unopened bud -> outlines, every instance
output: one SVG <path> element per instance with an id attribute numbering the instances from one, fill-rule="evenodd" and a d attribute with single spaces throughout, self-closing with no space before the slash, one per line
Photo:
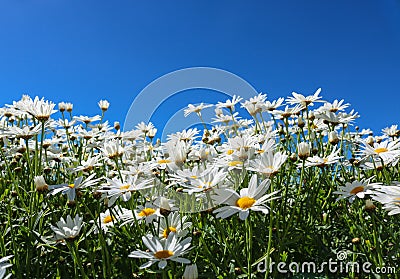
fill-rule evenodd
<path id="1" fill-rule="evenodd" d="M 339 142 L 339 138 L 338 135 L 336 131 L 331 131 L 330 133 L 329 131 L 328 137 L 329 143 L 333 144 L 331 145 L 335 145 Z"/>
<path id="2" fill-rule="evenodd" d="M 120 130 L 120 123 L 117 121 L 115 121 L 114 124 L 114 129 L 116 130 Z"/>
<path id="3" fill-rule="evenodd" d="M 365 207 L 363 208 L 367 211 L 373 211 L 377 208 L 376 207 L 373 203 L 372 200 L 368 199 L 370 200 L 366 200 Z"/>
<path id="4" fill-rule="evenodd" d="M 310 155 L 310 147 L 309 143 L 303 142 L 302 142 L 298 144 L 298 154 L 299 158 L 303 160 L 307 159 Z"/>
<path id="5" fill-rule="evenodd" d="M 183 279 L 198 279 L 198 271 L 196 263 L 191 265 L 187 265 L 184 272 L 183 277 Z"/>
<path id="6" fill-rule="evenodd" d="M 109 107 L 110 104 L 109 103 L 107 100 L 100 100 L 98 104 L 98 105 L 103 112 L 107 111 Z"/>
<path id="7" fill-rule="evenodd" d="M 303 128 L 305 126 L 305 122 L 304 122 L 302 117 L 300 115 L 298 118 L 298 124 L 297 122 L 298 127 Z"/>
<path id="8" fill-rule="evenodd" d="M 373 146 L 374 142 L 374 138 L 372 136 L 368 136 L 366 140 L 366 143 L 370 145 L 371 146 Z"/>

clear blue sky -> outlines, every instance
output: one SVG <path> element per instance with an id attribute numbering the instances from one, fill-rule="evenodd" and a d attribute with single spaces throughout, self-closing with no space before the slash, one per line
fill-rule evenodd
<path id="1" fill-rule="evenodd" d="M 307 95 L 312 93 L 319 87 L 323 88 L 322 95 L 329 100 L 344 98 L 362 115 L 357 124 L 364 128 L 369 127 L 377 131 L 388 125 L 399 123 L 400 79 L 400 0 L 395 0 L 275 1 L 139 1 L 123 0 L 119 1 L 87 0 L 0 0 L 0 106 L 18 99 L 24 93 L 46 97 L 56 102 L 67 101 L 74 103 L 76 114 L 92 115 L 98 112 L 97 101 L 104 98 L 111 102 L 108 119 L 123 121 L 133 99 L 144 87 L 157 78 L 172 71 L 188 67 L 203 66 L 220 68 L 231 72 L 243 78 L 259 91 L 267 93 L 270 99 L 287 96 L 294 90 Z"/>

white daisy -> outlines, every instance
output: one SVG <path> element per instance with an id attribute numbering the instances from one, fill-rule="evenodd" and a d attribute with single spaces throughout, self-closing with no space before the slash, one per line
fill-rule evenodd
<path id="1" fill-rule="evenodd" d="M 217 102 L 219 103 L 215 106 L 220 109 L 223 108 L 227 108 L 232 111 L 235 111 L 235 105 L 240 102 L 243 98 L 242 98 L 239 96 L 234 95 L 232 98 L 232 100 L 229 99 L 224 102 Z"/>
<path id="2" fill-rule="evenodd" d="M 199 116 L 201 116 L 201 111 L 206 108 L 208 108 L 214 106 L 210 104 L 206 104 L 202 103 L 195 106 L 196 105 L 189 104 L 187 108 L 184 111 L 184 116 L 186 117 L 192 113 L 196 113 Z"/>
<path id="3" fill-rule="evenodd" d="M 313 103 L 316 102 L 324 102 L 320 100 L 322 97 L 319 96 L 320 91 L 321 93 L 321 88 L 318 88 L 314 94 L 306 97 L 304 95 L 296 93 L 297 92 L 292 92 L 292 96 L 294 97 L 288 97 L 286 101 L 288 104 L 295 105 L 300 104 L 302 109 L 306 108 L 308 106 L 313 106 Z"/>
<path id="4" fill-rule="evenodd" d="M 192 223 L 187 221 L 188 217 L 189 216 L 185 215 L 181 217 L 179 213 L 180 212 L 171 212 L 167 217 L 161 218 L 159 223 L 154 222 L 153 224 L 155 229 L 158 230 L 160 239 L 161 238 L 167 238 L 170 232 L 175 233 L 178 237 L 182 237 L 186 236 L 188 232 L 187 228 L 191 227 Z"/>
<path id="5" fill-rule="evenodd" d="M 111 207 L 119 197 L 126 203 L 131 197 L 131 193 L 137 191 L 153 187 L 152 180 L 138 180 L 138 175 L 133 176 L 131 175 L 126 175 L 123 181 L 117 178 L 110 179 L 106 177 L 107 184 L 103 185 L 101 189 L 96 190 L 101 193 L 105 193 L 108 199 L 108 206 Z"/>
<path id="6" fill-rule="evenodd" d="M 150 235 L 143 236 L 142 239 L 143 242 L 150 251 L 151 252 L 146 252 L 138 250 L 130 253 L 128 257 L 138 258 L 143 259 L 148 259 L 149 261 L 141 266 L 140 265 L 140 269 L 151 267 L 150 266 L 158 261 L 158 266 L 161 270 L 165 268 L 168 260 L 186 264 L 190 264 L 190 260 L 180 257 L 188 252 L 191 244 L 191 239 L 190 237 L 180 240 L 174 233 L 170 233 L 166 239 L 160 239 L 157 237 Z"/>
<path id="7" fill-rule="evenodd" d="M 6 279 L 10 278 L 12 274 L 10 272 L 6 277 L 6 269 L 11 266 L 13 265 L 9 263 L 9 259 L 14 256 L 12 255 L 8 256 L 6 256 L 1 258 L 0 261 L 0 279 Z"/>
<path id="8" fill-rule="evenodd" d="M 78 216 L 77 214 L 73 220 L 70 215 L 68 215 L 66 221 L 61 217 L 60 221 L 56 222 L 56 226 L 52 226 L 52 224 L 50 228 L 55 232 L 55 239 L 58 240 L 71 240 L 76 238 L 79 234 L 82 227 L 83 221 L 83 217 Z"/>
<path id="9" fill-rule="evenodd" d="M 216 204 L 228 204 L 213 211 L 218 214 L 215 217 L 224 219 L 234 214 L 239 213 L 239 219 L 244 220 L 249 216 L 249 210 L 260 211 L 265 214 L 269 214 L 269 207 L 265 205 L 267 202 L 280 197 L 272 197 L 279 192 L 275 191 L 269 194 L 265 194 L 269 188 L 270 180 L 266 179 L 259 184 L 258 183 L 258 179 L 255 173 L 251 178 L 249 182 L 248 188 L 241 189 L 239 194 L 232 189 L 215 189 L 213 199 Z"/>
<path id="10" fill-rule="evenodd" d="M 340 186 L 338 187 L 338 191 L 332 192 L 335 194 L 341 195 L 337 198 L 336 202 L 337 201 L 344 199 L 349 198 L 349 202 L 352 203 L 355 199 L 357 197 L 362 199 L 364 198 L 366 194 L 372 194 L 371 190 L 375 186 L 379 185 L 378 183 L 374 183 L 370 184 L 369 182 L 370 178 L 365 180 L 361 180 L 361 181 L 356 180 L 350 183 L 346 182 L 345 186 Z"/>
<path id="11" fill-rule="evenodd" d="M 49 185 L 48 188 L 50 191 L 48 195 L 56 195 L 56 194 L 61 192 L 63 194 L 67 195 L 68 199 L 69 202 L 73 202 L 75 200 L 76 194 L 76 190 L 84 188 L 95 185 L 99 180 L 100 179 L 93 179 L 96 174 L 92 174 L 84 180 L 83 181 L 83 176 L 81 176 L 75 179 L 73 183 L 70 184 L 66 183 L 55 185 Z"/>
<path id="12" fill-rule="evenodd" d="M 98 234 L 98 227 L 99 225 L 100 229 L 107 233 L 110 228 L 114 227 L 115 223 L 116 223 L 121 220 L 123 216 L 129 212 L 130 210 L 123 208 L 121 210 L 115 207 L 112 211 L 108 209 L 104 212 L 100 213 L 99 217 L 96 221 L 95 220 L 96 224 L 94 232 Z"/>
<path id="13" fill-rule="evenodd" d="M 363 144 L 364 149 L 360 151 L 361 155 L 366 156 L 374 156 L 372 157 L 377 158 L 379 157 L 388 162 L 395 160 L 396 158 L 400 156 L 400 139 L 398 139 L 394 141 L 388 140 L 380 142 L 381 143 L 374 142 L 372 147 L 368 142 L 364 141 L 360 142 Z"/>
<path id="14" fill-rule="evenodd" d="M 335 147 L 332 151 L 328 156 L 323 156 L 321 157 L 316 155 L 311 157 L 309 157 L 306 159 L 305 166 L 308 167 L 316 166 L 320 167 L 324 167 L 328 165 L 333 164 L 339 161 L 339 159 L 343 158 L 343 156 L 338 156 L 340 152 L 340 149 L 337 149 L 336 146 Z M 300 167 L 303 165 L 299 164 L 299 168 Z"/>
<path id="15" fill-rule="evenodd" d="M 262 174 L 267 175 L 272 175 L 278 173 L 281 167 L 285 162 L 288 156 L 288 155 L 284 154 L 280 152 L 276 152 L 275 155 L 272 151 L 268 151 L 261 154 L 261 156 L 250 163 L 251 168 L 250 166 L 249 170 L 255 171 Z"/>
<path id="16" fill-rule="evenodd" d="M 206 171 L 206 173 L 205 174 L 193 179 L 190 179 L 190 184 L 185 184 L 183 185 L 187 188 L 183 191 L 190 193 L 189 194 L 201 192 L 205 192 L 211 190 L 216 187 L 219 183 L 223 182 L 227 174 L 224 170 L 219 170 L 215 168 L 210 171 Z"/>
<path id="17" fill-rule="evenodd" d="M 377 191 L 373 191 L 372 198 L 373 199 L 383 204 L 383 208 L 387 211 L 388 211 L 388 215 L 393 215 L 400 214 L 400 190 L 399 183 L 395 183 L 395 185 L 389 186 L 385 186 L 375 187 Z"/>

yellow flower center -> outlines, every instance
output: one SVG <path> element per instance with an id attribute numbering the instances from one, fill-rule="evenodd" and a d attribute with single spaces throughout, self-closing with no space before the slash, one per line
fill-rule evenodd
<path id="1" fill-rule="evenodd" d="M 234 153 L 234 150 L 230 149 L 228 151 L 227 149 L 227 154 L 230 155 Z"/>
<path id="2" fill-rule="evenodd" d="M 261 149 L 256 151 L 258 152 L 256 153 L 261 154 L 265 152 L 266 151 Z"/>
<path id="3" fill-rule="evenodd" d="M 199 176 L 193 175 L 191 176 L 190 177 L 190 178 L 195 179 L 199 178 L 197 177 Z"/>
<path id="4" fill-rule="evenodd" d="M 240 207 L 242 209 L 247 209 L 251 207 L 256 201 L 256 200 L 250 197 L 246 196 L 245 197 L 239 198 L 236 202 L 236 206 Z"/>
<path id="5" fill-rule="evenodd" d="M 157 251 L 154 255 L 156 258 L 161 259 L 165 259 L 170 257 L 174 255 L 174 253 L 172 251 L 168 250 L 160 250 L 162 251 Z"/>
<path id="6" fill-rule="evenodd" d="M 69 184 L 68 187 L 70 188 L 74 188 L 76 186 L 73 184 Z"/>
<path id="7" fill-rule="evenodd" d="M 398 205 L 400 205 L 400 197 L 398 197 L 394 198 L 395 202 L 394 203 Z"/>
<path id="8" fill-rule="evenodd" d="M 364 191 L 364 186 L 358 186 L 354 188 L 350 191 L 350 194 L 355 195 L 360 192 Z"/>
<path id="9" fill-rule="evenodd" d="M 168 237 L 170 231 L 171 232 L 176 233 L 176 231 L 177 231 L 175 227 L 171 227 L 170 225 L 168 233 L 166 228 L 163 232 L 163 237 L 166 238 Z"/>
<path id="10" fill-rule="evenodd" d="M 385 152 L 389 151 L 388 150 L 387 148 L 381 147 L 380 148 L 376 148 L 374 151 L 379 154 Z"/>
<path id="11" fill-rule="evenodd" d="M 151 215 L 155 213 L 156 210 L 152 208 L 144 208 L 138 215 L 141 217 L 147 216 L 146 217 Z"/>
<path id="12" fill-rule="evenodd" d="M 122 185 L 124 186 L 120 186 L 120 190 L 126 190 L 130 188 L 130 185 Z"/>
<path id="13" fill-rule="evenodd" d="M 243 162 L 239 161 L 232 161 L 227 164 L 232 167 L 233 167 L 241 165 L 243 165 Z"/>
<path id="14" fill-rule="evenodd" d="M 165 159 L 160 159 L 162 160 L 158 160 L 158 164 L 162 164 L 171 163 L 171 160 Z"/>
<path id="15" fill-rule="evenodd" d="M 108 215 L 103 219 L 103 223 L 107 224 L 108 223 L 109 223 L 113 221 L 113 218 L 109 215 Z"/>

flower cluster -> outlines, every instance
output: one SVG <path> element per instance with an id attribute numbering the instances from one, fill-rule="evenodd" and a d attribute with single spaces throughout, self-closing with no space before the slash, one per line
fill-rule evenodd
<path id="1" fill-rule="evenodd" d="M 219 273 L 228 276 L 245 273 L 252 277 L 252 261 L 268 256 L 279 257 L 299 248 L 293 244 L 303 240 L 301 231 L 323 234 L 318 227 L 339 224 L 354 233 L 350 218 L 364 214 L 364 204 L 360 206 L 361 199 L 366 199 L 369 206 L 367 221 L 382 216 L 400 214 L 400 185 L 399 181 L 400 133 L 396 125 L 383 129 L 381 135 L 374 135 L 372 131 L 352 126 L 359 115 L 342 100 L 323 101 L 319 89 L 308 97 L 293 91 L 292 96 L 271 101 L 262 93 L 245 101 L 240 96 L 215 104 L 190 104 L 184 112 L 185 116 L 195 112 L 203 122 L 204 129 L 189 129 L 170 134 L 165 142 L 156 140 L 157 130 L 152 123 L 139 123 L 133 130 L 121 131 L 119 123 L 110 124 L 103 118 L 111 105 L 104 99 L 98 103 L 102 115 L 88 116 L 73 116 L 73 104 L 61 102 L 58 106 L 60 118 L 54 119 L 55 103 L 23 95 L 21 100 L 0 109 L 1 171 L 0 203 L 28 234 L 29 245 L 40 248 L 40 257 L 60 258 L 52 255 L 67 246 L 74 263 L 75 276 L 102 271 L 104 276 L 116 272 L 108 261 L 117 261 L 117 266 L 130 265 L 133 273 L 139 275 L 154 268 L 154 262 L 160 270 L 175 269 L 186 278 L 197 278 L 199 265 L 207 275 Z M 371 239 L 365 239 L 363 243 L 371 249 L 362 250 L 365 256 L 373 258 L 376 265 L 382 264 L 384 257 L 399 256 L 392 250 L 377 249 L 378 243 L 370 245 Z M 202 110 L 215 108 L 214 125 L 209 129 L 202 117 Z M 341 244 L 328 242 L 329 237 L 323 236 L 320 244 L 332 250 Z M 26 255 L 19 255 L 16 246 L 9 245 L 16 262 Z M 224 268 L 219 268 L 212 258 L 222 255 L 230 260 L 220 260 Z M 255 251 L 253 232 L 262 240 Z M 240 115 L 236 110 L 239 106 L 247 110 L 248 115 Z M 245 246 L 245 261 L 241 257 L 240 245 Z M 60 264 L 56 271 L 61 274 L 65 268 Z M 26 273 L 33 272 L 32 267 L 26 266 Z M 12 197 L 11 203 L 5 203 L 8 196 Z M 386 225 L 378 225 L 382 233 Z M 314 245 L 308 238 L 304 237 L 305 242 Z M 20 216 L 15 217 L 14 207 Z M 356 234 L 363 235 L 361 228 Z M 4 222 L 11 219 L 1 217 Z M 399 240 L 394 235 L 392 241 Z"/>

